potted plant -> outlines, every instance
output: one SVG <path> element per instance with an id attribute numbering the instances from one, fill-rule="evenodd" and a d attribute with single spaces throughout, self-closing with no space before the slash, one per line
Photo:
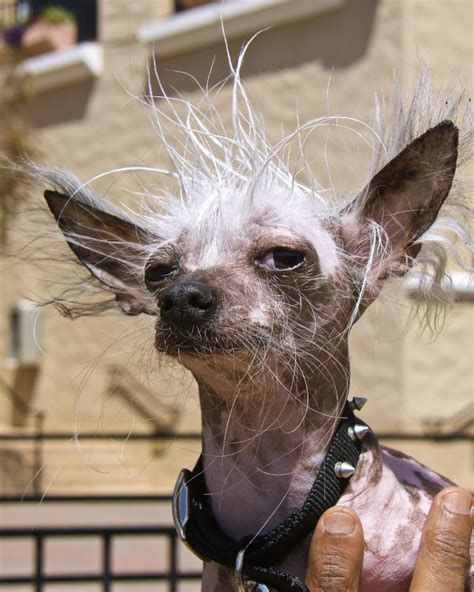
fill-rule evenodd
<path id="1" fill-rule="evenodd" d="M 60 6 L 49 5 L 41 12 L 39 16 L 28 25 L 21 39 L 21 47 L 24 54 L 28 56 L 32 56 L 59 50 L 75 45 L 77 41 L 77 26 L 74 14 L 70 11 Z"/>

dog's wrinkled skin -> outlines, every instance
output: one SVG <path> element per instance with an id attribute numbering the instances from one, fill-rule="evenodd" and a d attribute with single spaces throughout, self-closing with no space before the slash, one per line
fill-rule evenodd
<path id="1" fill-rule="evenodd" d="M 210 215 L 164 239 L 117 216 L 105 213 L 102 205 L 48 190 L 46 200 L 73 251 L 99 280 L 114 294 L 120 307 L 129 314 L 143 312 L 157 316 L 155 348 L 174 357 L 193 373 L 199 385 L 203 422 L 203 454 L 206 482 L 214 514 L 222 529 L 232 538 L 268 531 L 301 506 L 319 468 L 349 390 L 348 329 L 378 295 L 385 277 L 404 275 L 420 250 L 417 241 L 431 226 L 449 192 L 456 167 L 458 129 L 444 121 L 415 140 L 380 171 L 354 201 L 336 216 L 322 217 L 305 194 L 269 195 L 243 212 L 238 197 L 224 202 Z M 451 483 L 407 456 L 379 446 L 373 433 L 366 437 L 357 470 L 339 503 L 354 508 L 362 521 L 367 545 L 361 582 L 361 592 L 399 592 L 408 590 L 424 520 L 435 493 Z M 210 563 L 204 568 L 203 591 L 236 591 L 232 571 Z M 309 539 L 291 553 L 279 567 L 304 578 Z M 205 303 L 198 311 L 207 313 L 204 319 L 188 318 L 185 307 L 196 306 L 181 292 L 191 286 Z M 298 254 L 285 267 L 274 269 L 278 250 Z M 291 198 L 293 206 L 282 208 L 281 203 Z M 142 254 L 141 245 L 147 245 L 147 259 Z M 172 314 L 181 305 L 180 315 Z"/>

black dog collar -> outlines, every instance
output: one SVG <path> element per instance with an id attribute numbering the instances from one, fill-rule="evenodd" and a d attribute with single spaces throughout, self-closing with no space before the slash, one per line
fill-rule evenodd
<path id="1" fill-rule="evenodd" d="M 278 563 L 313 530 L 322 514 L 337 503 L 357 465 L 362 445 L 361 441 L 370 429 L 366 425 L 357 424 L 353 411 L 361 409 L 367 400 L 357 397 L 345 405 L 339 424 L 328 448 L 321 468 L 301 509 L 291 514 L 281 523 L 268 533 L 254 537 L 250 535 L 236 541 L 224 534 L 216 522 L 207 499 L 201 456 L 193 471 L 183 469 L 178 477 L 173 496 L 173 519 L 180 539 L 199 557 L 207 562 L 213 561 L 227 567 L 235 569 L 239 592 L 267 592 L 272 589 L 281 592 L 310 592 L 300 578 L 275 570 L 272 566 Z"/>

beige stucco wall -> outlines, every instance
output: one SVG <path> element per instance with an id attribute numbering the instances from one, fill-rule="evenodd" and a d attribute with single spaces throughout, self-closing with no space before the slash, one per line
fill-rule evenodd
<path id="1" fill-rule="evenodd" d="M 264 114 L 268 133 L 274 141 L 295 126 L 297 109 L 301 122 L 330 111 L 370 121 L 374 90 L 389 92 L 393 68 L 397 68 L 404 83 L 412 81 L 418 60 L 424 60 L 432 68 L 436 82 L 443 83 L 459 71 L 465 74 L 467 87 L 472 90 L 472 2 L 463 0 L 432 2 L 425 0 L 346 0 L 342 7 L 302 22 L 290 23 L 262 34 L 251 47 L 243 74 L 249 92 Z M 42 150 L 55 165 L 68 167 L 84 180 L 110 169 L 135 164 L 159 166 L 166 164 L 143 105 L 129 97 L 144 89 L 152 49 L 135 41 L 138 24 L 168 12 L 169 2 L 102 0 L 100 14 L 105 66 L 103 75 L 94 83 L 77 85 L 37 96 L 32 111 L 40 127 L 38 136 Z M 52 310 L 41 312 L 41 345 L 44 351 L 33 403 L 45 410 L 48 429 L 67 431 L 146 431 L 150 427 L 118 398 L 106 396 L 110 365 L 125 365 L 161 400 L 183 408 L 179 429 L 188 430 L 199 428 L 199 413 L 193 385 L 181 371 L 172 379 L 163 368 L 151 372 L 155 364 L 151 343 L 152 323 L 148 318 L 130 319 L 117 316 L 69 322 Z M 434 344 L 418 341 L 415 329 L 407 333 L 406 299 L 401 306 L 386 304 L 369 311 L 355 331 L 352 342 L 354 392 L 370 398 L 362 416 L 378 431 L 420 431 L 423 419 L 430 416 L 450 416 L 472 399 L 473 304 L 457 304 L 443 333 Z M 79 443 L 47 445 L 49 453 L 44 479 L 51 491 L 168 491 L 180 466 L 191 465 L 199 443 L 172 443 L 151 456 L 149 444 L 105 441 L 93 444 L 79 439 Z M 312 168 L 323 184 L 332 182 L 339 191 L 355 192 L 362 182 L 369 156 L 355 136 L 347 135 L 344 144 L 330 141 L 324 151 L 325 135 L 311 137 L 307 152 L 312 155 Z M 172 71 L 187 71 L 204 81 L 215 54 L 214 79 L 226 75 L 222 46 L 207 48 L 157 61 L 165 85 L 173 85 L 188 98 L 199 99 L 189 80 Z M 469 443 L 435 444 L 396 442 L 397 447 L 410 451 L 429 464 L 466 486 L 474 488 L 472 464 L 473 446 Z M 44 293 L 43 271 L 7 259 L 4 264 L 0 318 L 0 348 L 5 348 L 7 310 L 18 298 Z M 95 182 L 95 191 L 115 197 L 136 182 L 133 175 L 118 175 Z M 224 123 L 230 120 L 230 92 L 225 87 L 217 100 Z M 4 430 L 9 422 L 8 409 L 3 406 L 0 417 Z M 11 382 L 16 371 L 4 367 L 1 372 Z M 242 40 L 231 41 L 231 50 L 237 50 Z"/>

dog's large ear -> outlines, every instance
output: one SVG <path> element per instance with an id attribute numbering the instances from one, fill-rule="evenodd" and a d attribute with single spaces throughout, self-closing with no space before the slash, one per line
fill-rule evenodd
<path id="1" fill-rule="evenodd" d="M 119 307 L 127 314 L 137 314 L 141 313 L 154 314 L 156 306 L 143 288 L 142 272 L 146 246 L 159 240 L 146 230 L 123 218 L 107 212 L 91 202 L 62 194 L 58 192 L 46 190 L 44 196 L 47 203 L 67 241 L 68 245 L 79 259 L 88 269 L 110 292 L 114 293 Z"/>
<path id="2" fill-rule="evenodd" d="M 421 247 L 416 241 L 434 222 L 442 205 L 450 191 L 456 167 L 458 139 L 458 130 L 451 121 L 443 121 L 420 136 L 407 146 L 383 168 L 376 174 L 365 188 L 341 214 L 344 241 L 349 251 L 365 258 L 369 253 L 368 225 L 372 220 L 385 230 L 391 255 L 378 265 L 377 274 L 379 279 L 389 275 L 402 275 L 407 269 L 407 265 L 418 253 Z"/>

